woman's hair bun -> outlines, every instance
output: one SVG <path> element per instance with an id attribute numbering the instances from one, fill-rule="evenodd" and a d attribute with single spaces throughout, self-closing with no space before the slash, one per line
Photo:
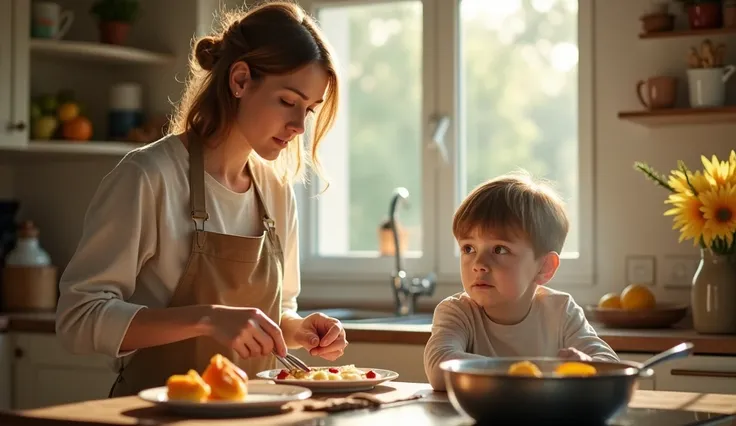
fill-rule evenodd
<path id="1" fill-rule="evenodd" d="M 198 63 L 201 68 L 208 71 L 212 70 L 220 55 L 220 49 L 222 41 L 211 37 L 204 37 L 198 41 L 195 50 L 195 55 Z"/>

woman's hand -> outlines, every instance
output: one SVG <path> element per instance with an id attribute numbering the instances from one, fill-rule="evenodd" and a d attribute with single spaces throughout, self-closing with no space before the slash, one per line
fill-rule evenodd
<path id="1" fill-rule="evenodd" d="M 345 331 L 341 323 L 336 319 L 327 316 L 321 313 L 313 313 L 303 319 L 294 336 L 296 342 L 309 351 L 310 355 L 320 357 L 330 361 L 334 361 L 343 355 L 347 343 Z"/>
<path id="2" fill-rule="evenodd" d="M 273 352 L 281 356 L 286 356 L 286 346 L 282 332 L 277 324 L 265 315 L 261 310 L 254 308 L 244 308 L 224 306 L 214 306 L 208 316 L 203 319 L 203 323 L 206 327 L 206 334 L 228 347 L 232 348 L 243 358 L 264 356 L 269 355 Z"/>

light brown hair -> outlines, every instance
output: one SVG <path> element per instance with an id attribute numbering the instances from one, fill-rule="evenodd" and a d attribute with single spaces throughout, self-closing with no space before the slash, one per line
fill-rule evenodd
<path id="1" fill-rule="evenodd" d="M 314 21 L 300 6 L 288 1 L 269 1 L 253 7 L 229 10 L 220 12 L 220 29 L 212 35 L 198 39 L 190 57 L 190 73 L 183 96 L 176 108 L 170 129 L 174 133 L 192 132 L 199 140 L 209 141 L 228 134 L 234 124 L 239 100 L 230 94 L 229 77 L 231 65 L 236 62 L 243 61 L 248 64 L 252 78 L 256 84 L 266 76 L 292 73 L 312 63 L 321 63 L 329 77 L 324 102 L 313 121 L 306 126 L 313 131 L 307 157 L 301 136 L 295 139 L 272 165 L 283 179 L 299 179 L 303 177 L 304 165 L 309 163 L 320 175 L 320 165 L 317 152 L 319 144 L 334 123 L 338 105 L 338 82 L 334 54 L 325 37 Z"/>
<path id="2" fill-rule="evenodd" d="M 546 180 L 534 180 L 528 172 L 521 170 L 496 177 L 478 186 L 466 197 L 457 210 L 453 219 L 453 233 L 457 239 L 468 237 L 474 232 L 484 234 L 491 233 L 503 238 L 519 237 L 526 238 L 531 244 L 537 257 L 544 255 L 552 251 L 561 253 L 569 228 L 569 223 L 563 201 Z"/>

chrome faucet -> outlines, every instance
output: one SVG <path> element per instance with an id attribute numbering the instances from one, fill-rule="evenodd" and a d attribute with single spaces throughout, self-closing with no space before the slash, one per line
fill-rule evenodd
<path id="1" fill-rule="evenodd" d="M 400 246 L 399 236 L 397 228 L 396 213 L 399 201 L 406 203 L 409 196 L 408 190 L 403 187 L 398 187 L 393 191 L 393 195 L 390 202 L 389 215 L 390 228 L 392 232 L 393 237 L 395 261 L 395 269 L 392 273 L 392 287 L 394 294 L 396 314 L 400 316 L 411 315 L 415 313 L 416 304 L 419 297 L 424 295 L 429 296 L 433 295 L 436 285 L 436 277 L 433 272 L 423 277 L 413 277 L 409 278 L 403 267 Z"/>

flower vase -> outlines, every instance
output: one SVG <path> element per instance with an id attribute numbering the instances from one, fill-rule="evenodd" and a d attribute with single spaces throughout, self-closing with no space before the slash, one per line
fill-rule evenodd
<path id="1" fill-rule="evenodd" d="M 691 296 L 691 307 L 693 319 L 693 326 L 696 332 L 706 334 L 736 334 L 736 263 L 732 256 L 714 254 L 709 250 L 701 249 L 701 259 L 697 270 L 694 275 Z"/>

